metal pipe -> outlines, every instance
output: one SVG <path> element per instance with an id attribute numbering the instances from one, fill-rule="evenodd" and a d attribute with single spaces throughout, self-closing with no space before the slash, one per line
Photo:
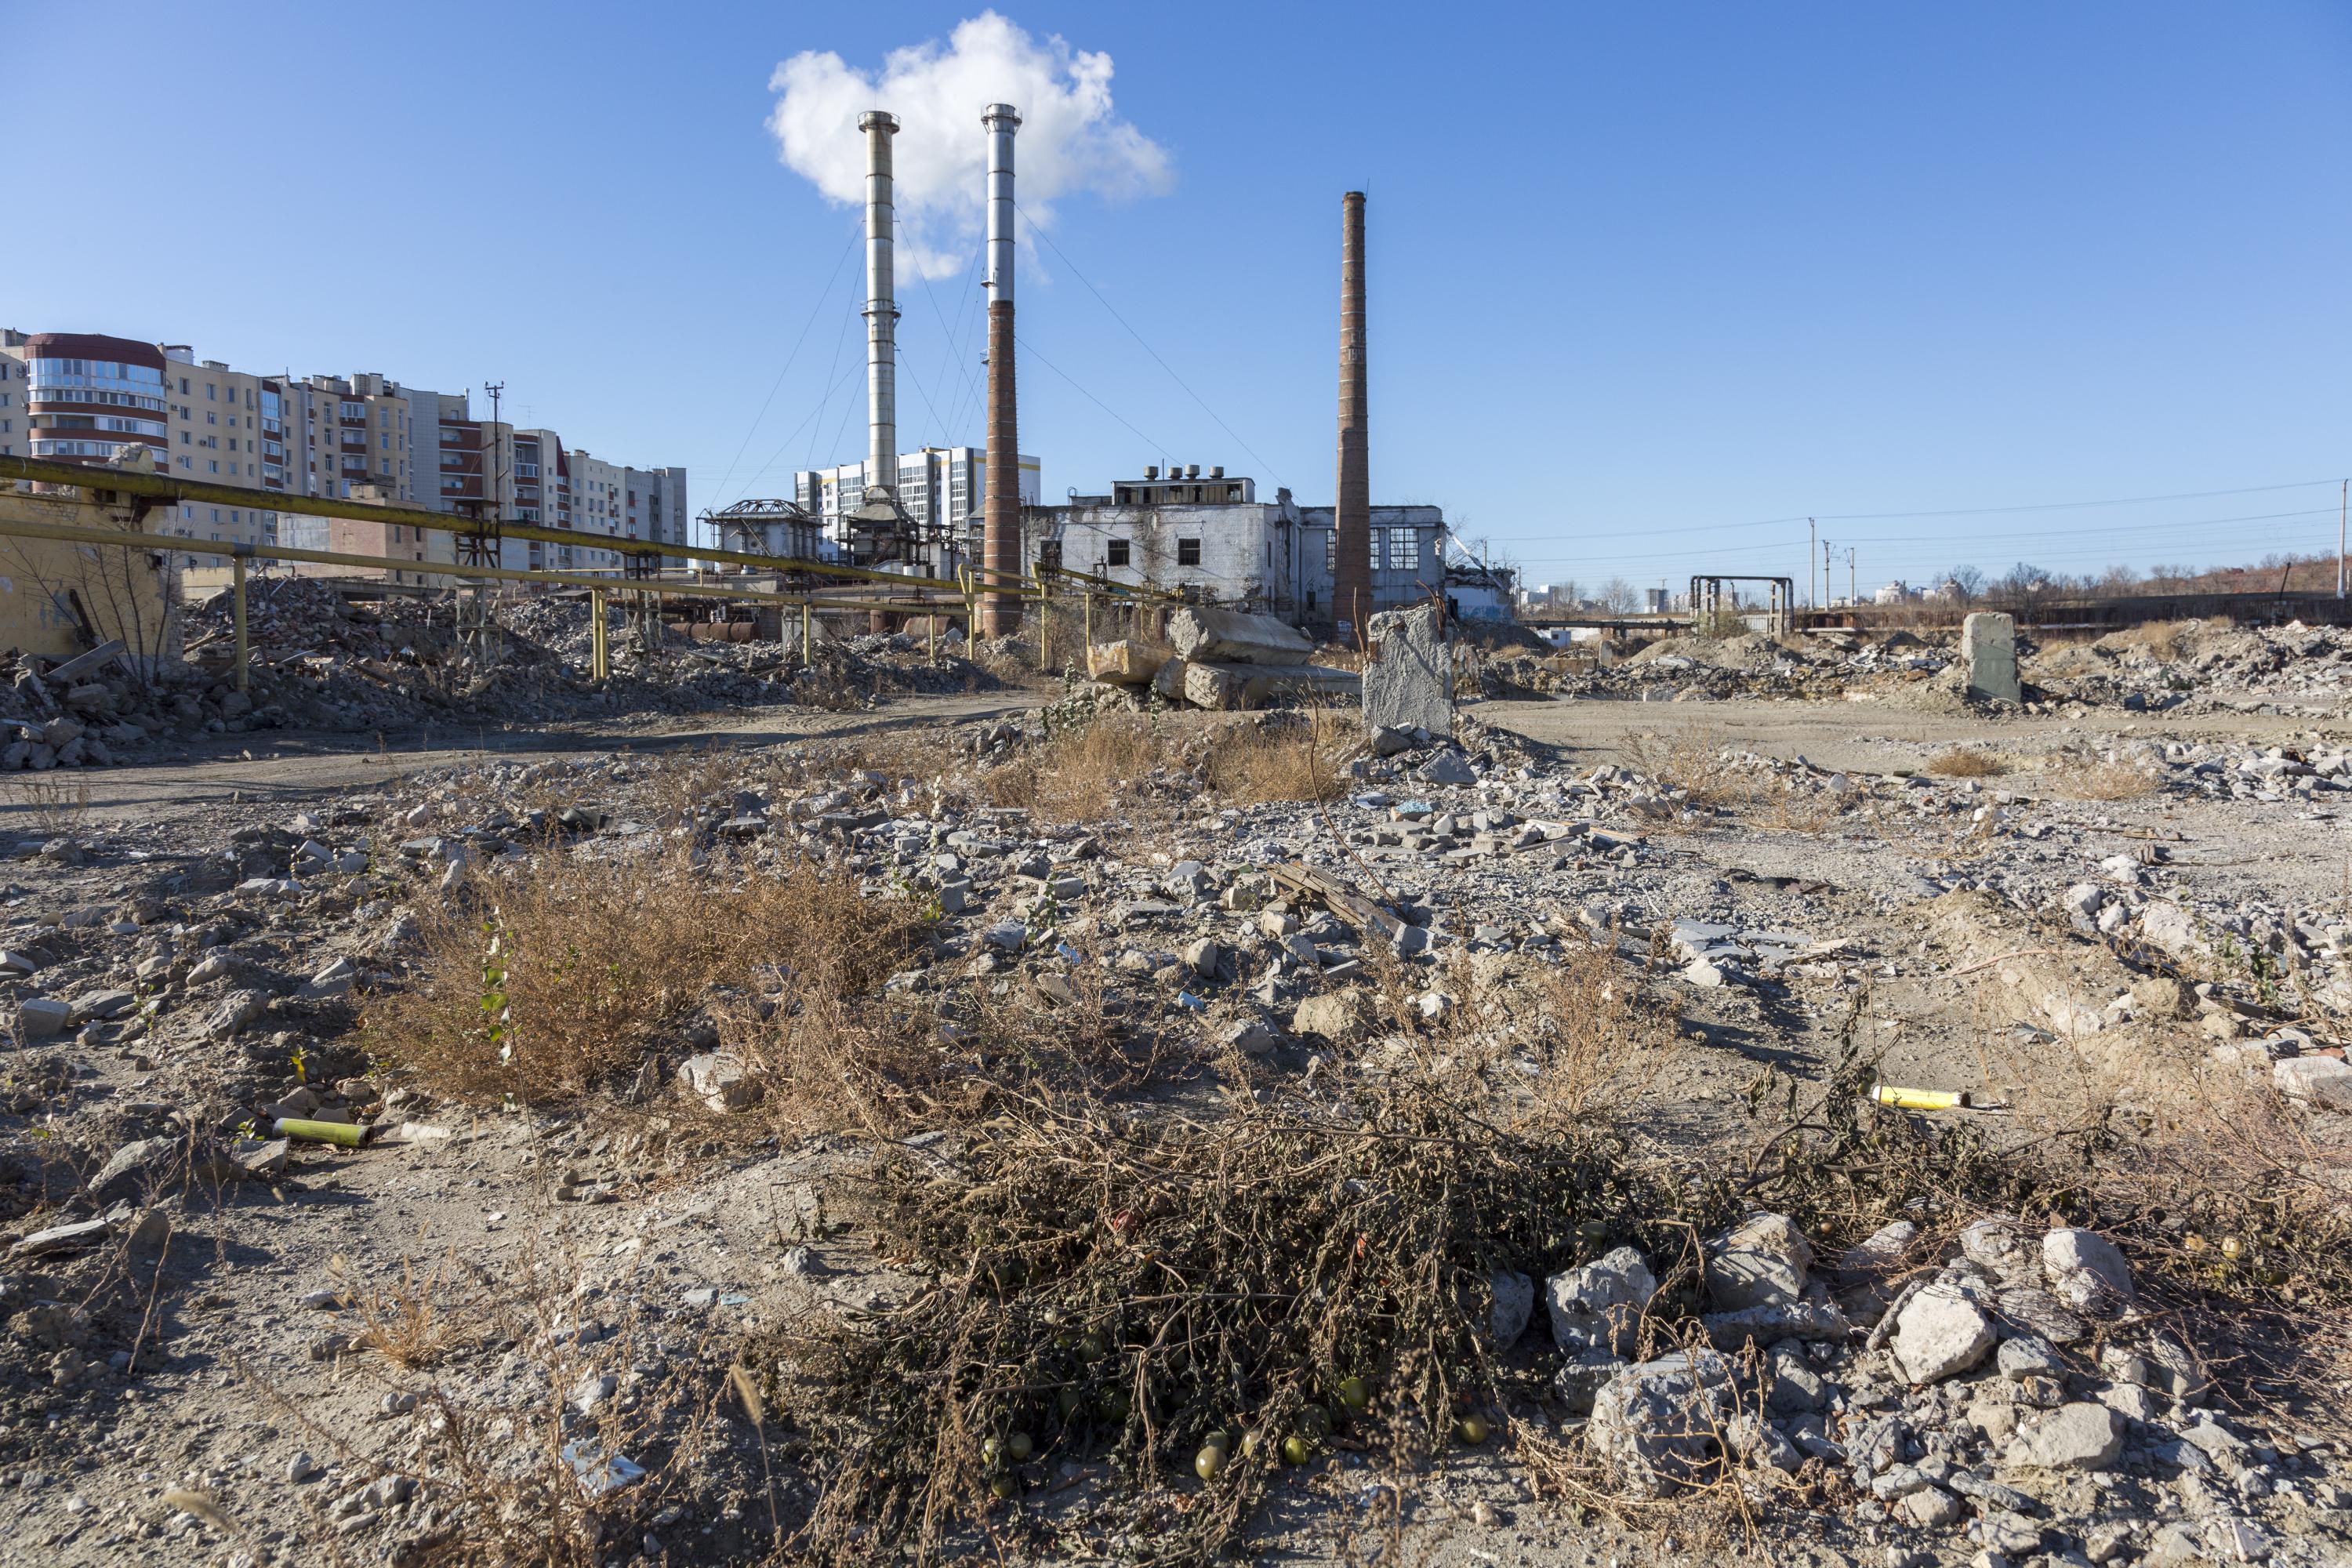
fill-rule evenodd
<path id="1" fill-rule="evenodd" d="M 857 124 L 867 139 L 868 170 L 866 180 L 866 302 L 864 312 L 868 327 L 869 440 L 865 494 L 868 501 L 896 495 L 898 453 L 895 410 L 895 325 L 898 317 L 894 292 L 894 205 L 892 190 L 892 138 L 899 128 L 894 115 L 875 109 L 860 115 Z"/>
<path id="2" fill-rule="evenodd" d="M 1368 398 L 1364 268 L 1365 196 L 1359 191 L 1343 195 L 1342 283 L 1334 591 L 1333 615 L 1359 647 L 1365 646 L 1366 626 L 1372 605 L 1368 457 Z"/>
<path id="3" fill-rule="evenodd" d="M 1020 622 L 1018 600 L 1002 591 L 1000 584 L 1021 574 L 1019 458 L 1014 321 L 1014 137 L 1021 121 L 1013 105 L 990 104 L 982 120 L 989 138 L 987 186 L 988 416 L 986 430 L 982 562 L 988 572 L 983 606 L 986 632 L 998 637 L 1009 634 Z"/>

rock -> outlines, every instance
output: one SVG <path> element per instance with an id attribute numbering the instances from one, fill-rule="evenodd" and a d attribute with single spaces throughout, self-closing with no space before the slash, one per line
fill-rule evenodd
<path id="1" fill-rule="evenodd" d="M 1908 1523 L 1922 1529 L 1942 1529 L 1958 1522 L 1965 1512 L 1964 1506 L 1957 1497 L 1937 1486 L 1929 1485 L 1899 1499 L 1895 1506 L 1895 1511 Z"/>
<path id="2" fill-rule="evenodd" d="M 1877 1279 L 1900 1268 L 1920 1231 L 1916 1222 L 1905 1220 L 1889 1224 L 1839 1257 L 1838 1272 L 1848 1279 L 1860 1280 Z"/>
<path id="3" fill-rule="evenodd" d="M 1362 672 L 1363 722 L 1375 733 L 1421 730 L 1439 736 L 1451 734 L 1454 721 L 1451 654 L 1445 644 L 1443 613 L 1433 605 L 1370 616 L 1365 631 L 1371 651 Z"/>
<path id="4" fill-rule="evenodd" d="M 1998 1335 L 1983 1313 L 1954 1287 L 1937 1281 L 1913 1295 L 1898 1315 L 1891 1346 L 1898 1370 L 1913 1384 L 1933 1383 L 1973 1368 L 1995 1344 Z"/>
<path id="5" fill-rule="evenodd" d="M 83 994 L 73 1000 L 69 1022 L 76 1025 L 86 1022 L 111 1020 L 137 1006 L 137 996 L 130 991 L 118 989 L 102 989 Z"/>
<path id="6" fill-rule="evenodd" d="M 1570 1357 L 1556 1371 L 1553 1388 L 1569 1414 L 1578 1416 L 1590 1415 L 1600 1391 L 1632 1364 L 1625 1358 L 1601 1352 L 1589 1351 Z"/>
<path id="7" fill-rule="evenodd" d="M 1184 962 L 1195 973 L 1204 979 L 1213 979 L 1223 963 L 1223 949 L 1221 943 L 1212 938 L 1201 938 L 1189 944 L 1183 953 Z"/>
<path id="8" fill-rule="evenodd" d="M 18 1030 L 26 1038 L 34 1039 L 54 1037 L 68 1027 L 72 1010 L 68 1004 L 59 998 L 34 997 L 22 1002 L 18 1008 Z"/>
<path id="9" fill-rule="evenodd" d="M 1467 786 L 1477 783 L 1477 773 L 1468 761 L 1458 752 L 1449 749 L 1441 752 L 1422 764 L 1415 773 L 1423 782 L 1442 786 Z"/>
<path id="10" fill-rule="evenodd" d="M 1714 1352 L 1675 1353 L 1627 1368 L 1611 1379 L 1597 1394 L 1586 1432 L 1588 1445 L 1619 1488 L 1639 1495 L 1663 1498 L 1710 1475 L 1720 1458 L 1717 1436 L 1730 1421 L 1734 1398 L 1730 1362 Z"/>
<path id="11" fill-rule="evenodd" d="M 1799 1301 L 1769 1302 L 1733 1311 L 1706 1315 L 1700 1320 L 1711 1343 L 1719 1350 L 1735 1351 L 1750 1342 L 1767 1346 L 1792 1339 L 1842 1342 L 1851 1337 L 1853 1328 L 1842 1310 L 1827 1302 Z"/>
<path id="12" fill-rule="evenodd" d="M 1182 659 L 1247 664 L 1305 665 L 1315 646 L 1304 634 L 1274 616 L 1204 606 L 1184 606 L 1169 616 L 1168 637 L 1176 655 Z"/>
<path id="13" fill-rule="evenodd" d="M 2178 981 L 2168 977 L 2151 976 L 2135 980 L 2130 987 L 2135 1015 L 2145 1019 L 2168 1019 L 2179 1017 L 2187 1009 L 2188 994 Z"/>
<path id="14" fill-rule="evenodd" d="M 1222 1037 L 1223 1044 L 1247 1056 L 1255 1057 L 1267 1055 L 1280 1043 L 1277 1032 L 1262 1020 L 1250 1018 L 1239 1021 L 1228 1027 Z"/>
<path id="15" fill-rule="evenodd" d="M 2273 1083 L 2280 1094 L 2333 1110 L 2352 1113 L 2352 1066 L 2338 1058 L 2318 1056 L 2300 1056 L 2279 1059 L 2272 1067 Z"/>
<path id="16" fill-rule="evenodd" d="M 1814 1252 L 1793 1221 L 1776 1214 L 1759 1214 L 1745 1220 L 1710 1247 L 1703 1271 L 1710 1297 L 1725 1311 L 1793 1303 L 1802 1297 Z"/>
<path id="17" fill-rule="evenodd" d="M 1293 1015 L 1290 1029 L 1294 1035 L 1319 1037 L 1339 1045 L 1351 1045 L 1362 1039 L 1375 1025 L 1375 1013 L 1370 995 L 1363 988 L 1352 986 L 1311 996 L 1299 1003 Z"/>
<path id="18" fill-rule="evenodd" d="M 174 1156 L 184 1145 L 181 1140 L 161 1136 L 131 1142 L 115 1150 L 89 1185 L 91 1194 L 100 1205 L 140 1196 L 150 1188 L 159 1185 L 167 1179 Z"/>
<path id="19" fill-rule="evenodd" d="M 29 1235 L 16 1242 L 9 1250 L 11 1258 L 35 1258 L 93 1247 L 103 1241 L 114 1227 L 114 1221 L 106 1215 L 96 1218 L 54 1226 Z"/>
<path id="20" fill-rule="evenodd" d="M 1625 1354 L 1636 1344 L 1640 1318 L 1657 1290 L 1657 1282 L 1638 1249 L 1625 1245 L 1584 1266 L 1552 1276 L 1546 1281 L 1546 1297 L 1555 1342 L 1571 1353 L 1601 1349 L 1617 1356 Z"/>
<path id="21" fill-rule="evenodd" d="M 2066 1370 L 2065 1363 L 2055 1348 L 2047 1342 L 2032 1336 L 2008 1338 L 2000 1342 L 1996 1357 L 1998 1368 L 2003 1376 L 2013 1382 L 2021 1382 L 2034 1376 L 2063 1377 Z"/>
<path id="22" fill-rule="evenodd" d="M 230 994 L 206 1019 L 204 1028 L 207 1037 L 217 1039 L 229 1037 L 260 1016 L 266 1009 L 268 1001 L 266 994 L 257 990 L 242 990 Z"/>
<path id="23" fill-rule="evenodd" d="M 2077 1342 L 2089 1332 L 2084 1321 L 2047 1291 L 2036 1287 L 2022 1286 L 2001 1290 L 1997 1297 L 1999 1319 L 2009 1331 L 2031 1333 L 2061 1346 Z"/>
<path id="24" fill-rule="evenodd" d="M 2008 1451 L 2005 1462 L 2027 1468 L 2109 1469 L 2123 1452 L 2126 1425 L 2116 1413 L 2102 1404 L 2076 1401 L 2042 1414 L 2024 1424 Z"/>
<path id="25" fill-rule="evenodd" d="M 2145 941 L 2179 960 L 2204 957 L 2210 949 L 2193 918 L 2179 904 L 2167 900 L 2151 900 L 2140 915 L 2140 934 Z"/>
<path id="26" fill-rule="evenodd" d="M 1535 1283 L 1529 1276 L 1512 1270 L 1495 1270 L 1490 1276 L 1489 1329 L 1494 1349 L 1506 1351 L 1519 1340 L 1531 1318 L 1536 1300 Z"/>
<path id="27" fill-rule="evenodd" d="M 2041 1276 L 2038 1259 L 2016 1223 L 1998 1216 L 1977 1219 L 1963 1228 L 1958 1238 L 1962 1255 L 2004 1285 L 2022 1285 L 2038 1281 Z"/>
<path id="28" fill-rule="evenodd" d="M 678 1078 L 685 1089 L 714 1111 L 725 1113 L 745 1109 L 758 1099 L 758 1086 L 749 1079 L 743 1064 L 733 1057 L 715 1052 L 701 1052 L 688 1058 L 679 1066 Z"/>
<path id="29" fill-rule="evenodd" d="M 240 1171 L 247 1177 L 258 1180 L 274 1180 L 283 1174 L 290 1161 L 290 1142 L 283 1138 L 267 1141 L 243 1141 L 232 1150 L 232 1157 Z"/>
<path id="30" fill-rule="evenodd" d="M 2063 1227 L 2050 1231 L 2042 1240 L 2042 1261 L 2050 1288 L 2061 1300 L 2078 1310 L 2110 1310 L 2133 1300 L 2135 1295 L 2130 1267 L 2112 1242 L 2093 1231 Z"/>
<path id="31" fill-rule="evenodd" d="M 287 1479 L 290 1483 L 299 1485 L 324 1474 L 324 1468 L 306 1451 L 298 1451 L 289 1461 L 287 1469 Z"/>

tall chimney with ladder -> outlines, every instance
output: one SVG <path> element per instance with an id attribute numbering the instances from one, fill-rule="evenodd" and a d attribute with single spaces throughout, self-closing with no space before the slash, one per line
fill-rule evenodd
<path id="1" fill-rule="evenodd" d="M 1013 105 L 1000 103 L 988 106 L 982 120 L 989 140 L 987 187 L 988 406 L 982 563 L 987 572 L 982 625 L 986 635 L 1004 636 L 1020 622 L 1020 600 L 1007 590 L 1022 574 L 1022 557 L 1014 329 L 1014 136 L 1021 121 Z"/>
<path id="2" fill-rule="evenodd" d="M 1364 247 L 1364 195 L 1350 191 L 1343 196 L 1342 284 L 1334 592 L 1332 612 L 1346 640 L 1363 647 L 1372 598 L 1368 456 L 1368 405 L 1365 325 Z"/>
<path id="3" fill-rule="evenodd" d="M 857 124 L 867 139 L 868 170 L 866 180 L 866 302 L 864 312 L 868 327 L 869 439 L 865 493 L 867 505 L 896 496 L 898 458 L 895 406 L 895 326 L 898 318 L 894 289 L 894 212 L 891 139 L 899 128 L 894 116 L 878 109 L 861 113 Z"/>

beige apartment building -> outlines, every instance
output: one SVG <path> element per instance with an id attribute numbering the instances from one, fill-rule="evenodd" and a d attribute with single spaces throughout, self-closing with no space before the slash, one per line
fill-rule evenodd
<path id="1" fill-rule="evenodd" d="M 469 397 L 413 388 L 376 373 L 301 378 L 236 372 L 222 362 L 195 359 L 192 347 L 92 334 L 0 331 L 0 453 L 95 465 L 115 461 L 127 447 L 147 447 L 158 473 L 256 492 L 252 506 L 179 502 L 156 526 L 189 542 L 180 564 L 198 588 L 226 572 L 230 559 L 202 545 L 244 543 L 266 560 L 270 546 L 332 550 L 436 565 L 457 559 L 452 534 L 373 521 L 284 513 L 268 500 L 273 493 L 389 503 L 614 537 L 685 544 L 689 537 L 684 468 L 635 469 L 566 449 L 556 431 L 474 418 Z M 500 565 L 620 575 L 624 555 L 583 538 L 579 545 L 510 539 L 501 544 Z"/>

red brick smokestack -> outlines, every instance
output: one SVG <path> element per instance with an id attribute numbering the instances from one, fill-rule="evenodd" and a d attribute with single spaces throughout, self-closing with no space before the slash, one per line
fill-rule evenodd
<path id="1" fill-rule="evenodd" d="M 992 104 L 983 114 L 983 125 L 989 132 L 987 258 L 988 314 L 988 415 L 986 426 L 982 566 L 986 569 L 982 616 L 983 636 L 1007 636 L 1021 620 L 1020 600 L 1011 593 L 1022 573 L 1022 555 L 1014 327 L 1013 140 L 1021 121 L 1012 105 Z"/>
<path id="2" fill-rule="evenodd" d="M 1337 532 L 1333 615 L 1347 626 L 1343 634 L 1356 646 L 1363 647 L 1372 600 L 1368 458 L 1368 403 L 1365 323 L 1364 247 L 1364 195 L 1350 191 L 1343 196 L 1342 282 L 1336 524 Z"/>

